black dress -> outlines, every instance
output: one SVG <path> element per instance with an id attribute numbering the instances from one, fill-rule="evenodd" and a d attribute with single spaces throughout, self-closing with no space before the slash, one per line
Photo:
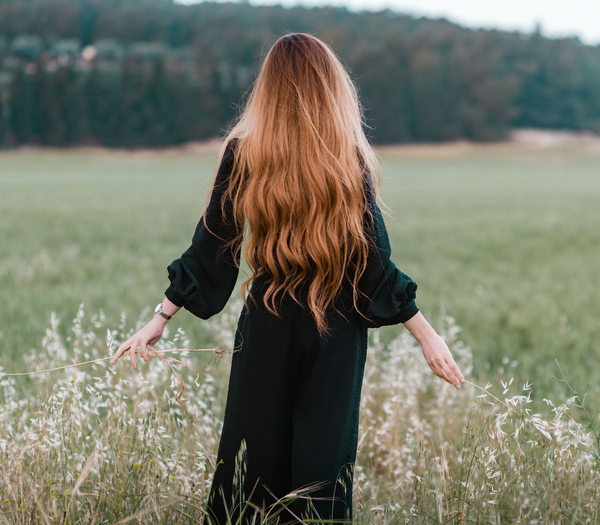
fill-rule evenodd
<path id="1" fill-rule="evenodd" d="M 414 301 L 417 285 L 390 261 L 391 248 L 383 219 L 374 197 L 370 177 L 366 177 L 372 219 L 365 217 L 365 227 L 372 239 L 366 272 L 359 286 L 368 298 L 359 304 L 360 313 L 353 307 L 349 283 L 343 286 L 335 305 L 328 315 L 329 337 L 321 337 L 311 314 L 287 296 L 283 298 L 279 318 L 266 311 L 262 299 L 267 277 L 254 281 L 251 290 L 252 300 L 242 309 L 237 330 L 223 428 L 218 453 L 218 460 L 207 511 L 212 523 L 225 524 L 228 516 L 234 524 L 244 508 L 240 501 L 249 500 L 259 507 L 268 506 L 296 489 L 321 483 L 318 489 L 310 493 L 311 501 L 299 498 L 288 507 L 297 516 L 318 516 L 322 519 L 349 520 L 352 512 L 352 474 L 357 447 L 360 397 L 367 349 L 367 328 L 405 322 L 419 311 Z M 223 250 L 226 242 L 235 237 L 235 226 L 222 215 L 221 199 L 231 171 L 236 141 L 227 147 L 217 174 L 212 195 L 205 214 L 210 233 L 200 219 L 190 248 L 167 268 L 171 284 L 165 293 L 172 302 L 204 320 L 224 309 L 235 286 L 238 274 L 237 262 L 229 249 Z M 246 445 L 247 470 L 243 475 L 243 487 L 240 492 L 240 476 L 235 476 L 235 463 L 243 439 Z M 253 513 L 247 506 L 244 517 Z"/>

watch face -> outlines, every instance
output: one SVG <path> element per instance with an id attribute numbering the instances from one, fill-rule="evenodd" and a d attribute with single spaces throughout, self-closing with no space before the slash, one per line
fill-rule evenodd
<path id="1" fill-rule="evenodd" d="M 155 309 L 155 313 L 157 313 L 161 310 L 162 304 L 163 303 L 159 303 L 156 307 Z"/>

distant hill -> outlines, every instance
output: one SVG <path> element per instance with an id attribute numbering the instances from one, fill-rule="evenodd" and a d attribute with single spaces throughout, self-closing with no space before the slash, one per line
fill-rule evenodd
<path id="1" fill-rule="evenodd" d="M 250 5 L 246 3 L 204 3 L 186 6 L 163 0 L 0 0 L 0 133 L 0 143 L 74 144 L 83 142 L 122 146 L 173 144 L 217 136 L 235 114 L 235 106 L 255 76 L 260 59 L 277 37 L 288 32 L 310 32 L 332 45 L 349 67 L 360 89 L 372 138 L 379 143 L 444 140 L 462 138 L 484 141 L 502 138 L 514 127 L 600 131 L 600 47 L 584 46 L 576 39 L 547 39 L 539 34 L 467 29 L 444 20 L 411 17 L 390 11 L 353 13 L 343 8 L 312 8 Z"/>

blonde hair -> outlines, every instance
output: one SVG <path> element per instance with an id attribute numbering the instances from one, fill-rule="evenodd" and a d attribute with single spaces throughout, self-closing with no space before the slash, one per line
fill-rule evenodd
<path id="1" fill-rule="evenodd" d="M 366 268 L 369 245 L 369 234 L 365 230 L 365 215 L 368 211 L 366 191 L 377 186 L 365 178 L 380 173 L 377 159 L 363 131 L 363 115 L 356 89 L 347 71 L 331 48 L 310 34 L 295 33 L 278 39 L 266 56 L 242 112 L 226 137 L 221 153 L 221 160 L 230 140 L 237 138 L 233 168 L 222 202 L 223 212 L 229 209 L 240 235 L 230 245 L 240 247 L 245 236 L 243 255 L 252 272 L 241 288 L 246 293 L 252 281 L 266 274 L 270 278 L 264 297 L 265 306 L 272 313 L 279 316 L 278 301 L 284 293 L 311 310 L 321 335 L 328 333 L 326 311 L 332 307 L 345 279 L 351 282 L 355 307 L 359 298 L 358 283 Z M 308 285 L 305 304 L 300 300 L 299 291 L 301 285 Z"/>

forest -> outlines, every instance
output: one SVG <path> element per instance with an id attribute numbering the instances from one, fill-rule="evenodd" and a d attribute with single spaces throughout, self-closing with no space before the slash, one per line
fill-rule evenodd
<path id="1" fill-rule="evenodd" d="M 551 39 L 540 34 L 464 28 L 443 19 L 417 18 L 387 10 L 379 12 L 353 12 L 343 8 L 312 8 L 205 2 L 186 6 L 166 0 L 0 0 L 0 146 L 9 147 L 26 144 L 65 146 L 82 144 L 115 147 L 157 147 L 222 136 L 257 74 L 260 61 L 276 38 L 288 32 L 310 32 L 333 46 L 350 70 L 359 88 L 369 134 L 375 144 L 466 139 L 477 141 L 502 140 L 512 128 L 530 127 L 600 132 L 600 46 L 583 45 L 577 38 Z"/>

